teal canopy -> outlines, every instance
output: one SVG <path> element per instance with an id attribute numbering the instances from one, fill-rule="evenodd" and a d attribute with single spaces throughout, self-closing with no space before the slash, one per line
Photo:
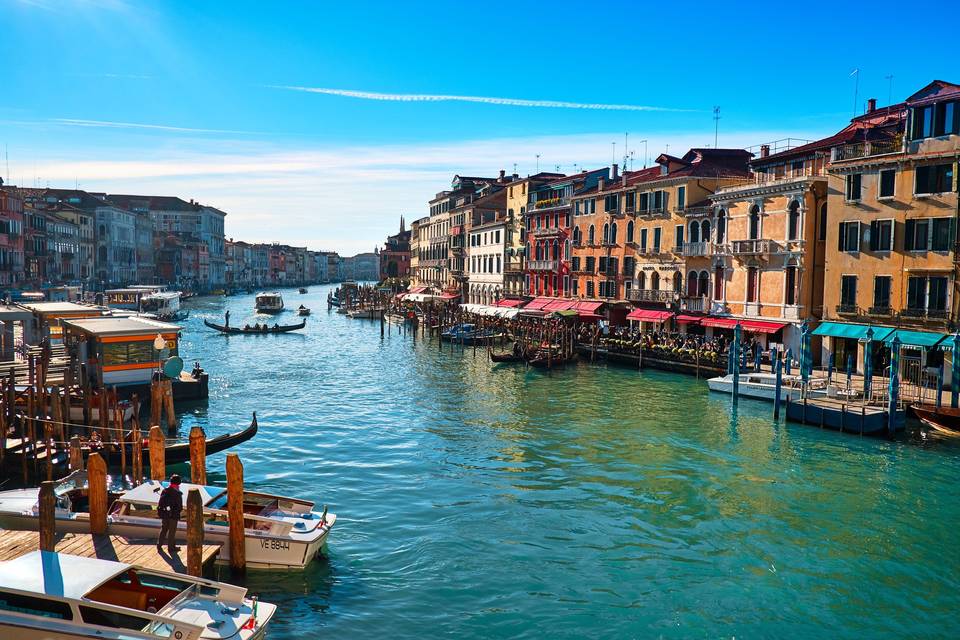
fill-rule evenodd
<path id="1" fill-rule="evenodd" d="M 896 329 L 888 334 L 883 338 L 883 342 L 888 344 L 892 342 L 896 336 L 899 338 L 902 345 L 928 348 L 938 344 L 949 336 L 946 334 L 933 332 L 915 331 L 903 329 Z"/>
<path id="2" fill-rule="evenodd" d="M 861 340 L 865 340 L 870 325 L 830 322 L 823 322 L 811 333 L 814 335 L 854 339 Z M 873 326 L 873 340 L 885 340 L 888 335 L 895 330 L 889 327 Z"/>

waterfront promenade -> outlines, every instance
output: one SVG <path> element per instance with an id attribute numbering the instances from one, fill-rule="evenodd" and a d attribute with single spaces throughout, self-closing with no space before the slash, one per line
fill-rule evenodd
<path id="1" fill-rule="evenodd" d="M 960 561 L 947 552 L 960 511 L 954 488 L 960 469 L 960 447 L 948 441 L 903 436 L 895 440 L 861 438 L 772 420 L 770 404 L 741 399 L 735 411 L 728 396 L 708 393 L 705 382 L 679 374 L 587 363 L 549 372 L 491 365 L 482 350 L 438 349 L 435 341 L 405 339 L 394 330 L 381 341 L 378 323 L 325 312 L 326 287 L 313 287 L 307 296 L 284 290 L 288 308 L 303 303 L 315 310 L 302 334 L 227 338 L 203 329 L 202 319 L 220 320 L 228 307 L 234 324 L 252 318 L 252 296 L 196 299 L 180 347 L 186 359 L 200 359 L 211 373 L 209 404 L 182 408 L 181 432 L 198 423 L 213 437 L 243 422 L 255 408 L 262 424 L 257 438 L 240 446 L 247 485 L 325 503 L 340 516 L 325 559 L 301 573 L 250 573 L 246 584 L 285 613 L 272 626 L 270 638 L 299 639 L 307 628 L 317 635 L 416 637 L 504 638 L 599 637 L 588 630 L 602 628 L 604 637 L 945 637 L 953 627 Z M 212 482 L 222 483 L 222 454 L 208 461 Z"/>

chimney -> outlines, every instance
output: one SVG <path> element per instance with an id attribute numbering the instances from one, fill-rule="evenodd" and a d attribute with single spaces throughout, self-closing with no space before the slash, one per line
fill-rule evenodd
<path id="1" fill-rule="evenodd" d="M 770 146 L 767 144 L 765 144 L 760 146 L 760 157 L 763 158 L 768 157 L 770 153 Z"/>
<path id="2" fill-rule="evenodd" d="M 618 177 L 618 165 L 617 163 L 613 163 L 610 172 L 610 178 L 611 182 L 615 181 Z"/>
<path id="3" fill-rule="evenodd" d="M 504 181 L 505 175 L 505 170 L 501 169 L 499 172 L 498 182 L 502 183 Z"/>
<path id="4" fill-rule="evenodd" d="M 602 192 L 604 187 L 604 180 L 601 176 L 598 181 L 598 187 L 597 185 L 598 192 Z"/>
<path id="5" fill-rule="evenodd" d="M 867 102 L 867 113 L 871 113 L 875 111 L 877 106 L 877 102 L 876 98 L 870 98 Z"/>

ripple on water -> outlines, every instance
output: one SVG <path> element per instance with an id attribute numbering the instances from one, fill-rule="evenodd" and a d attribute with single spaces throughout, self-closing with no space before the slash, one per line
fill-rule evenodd
<path id="1" fill-rule="evenodd" d="M 323 312 L 327 288 L 314 286 L 306 296 L 285 290 L 288 305 L 314 308 L 304 335 L 223 338 L 204 330 L 202 317 L 218 319 L 230 307 L 233 323 L 251 320 L 252 296 L 196 300 L 184 330 L 183 356 L 201 360 L 211 371 L 211 401 L 186 411 L 183 429 L 200 423 L 212 435 L 243 426 L 256 410 L 262 427 L 256 439 L 239 447 L 248 483 L 260 489 L 315 499 L 339 514 L 326 557 L 303 572 L 250 572 L 247 586 L 282 607 L 269 637 L 283 640 L 313 635 L 486 638 L 597 637 L 949 637 L 960 600 L 960 555 L 952 552 L 960 505 L 955 488 L 960 472 L 960 445 L 951 441 L 886 442 L 771 422 L 769 405 L 743 400 L 733 414 L 725 397 L 708 393 L 702 381 L 656 372 L 583 365 L 548 374 L 519 367 L 491 366 L 483 351 L 400 338 L 395 329 L 381 342 L 378 325 Z M 222 482 L 223 454 L 210 460 L 211 480 Z"/>

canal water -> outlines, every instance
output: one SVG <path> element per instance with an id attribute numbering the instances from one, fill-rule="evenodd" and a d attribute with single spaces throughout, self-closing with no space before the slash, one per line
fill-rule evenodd
<path id="1" fill-rule="evenodd" d="M 224 337 L 204 328 L 202 318 L 220 321 L 229 308 L 233 325 L 255 321 L 252 296 L 192 300 L 180 350 L 188 365 L 196 358 L 211 372 L 210 402 L 184 409 L 184 431 L 200 423 L 210 436 L 244 427 L 255 410 L 261 426 L 257 438 L 238 447 L 249 487 L 317 500 L 339 515 L 324 559 L 302 572 L 249 572 L 246 582 L 251 591 L 280 606 L 270 638 L 368 637 L 549 638 L 707 637 L 878 638 L 952 636 L 960 603 L 960 555 L 958 551 L 960 445 L 926 438 L 869 439 L 772 421 L 770 404 L 742 400 L 734 413 L 728 397 L 708 392 L 705 383 L 682 375 L 585 364 L 551 373 L 489 363 L 483 354 L 392 333 L 381 341 L 378 322 L 352 320 L 326 310 L 327 287 L 311 287 L 309 294 L 283 290 L 288 309 L 304 304 L 315 310 L 303 332 L 289 335 Z M 223 482 L 223 453 L 208 461 L 214 482 Z M 282 324 L 297 321 L 293 310 L 278 316 Z"/>

